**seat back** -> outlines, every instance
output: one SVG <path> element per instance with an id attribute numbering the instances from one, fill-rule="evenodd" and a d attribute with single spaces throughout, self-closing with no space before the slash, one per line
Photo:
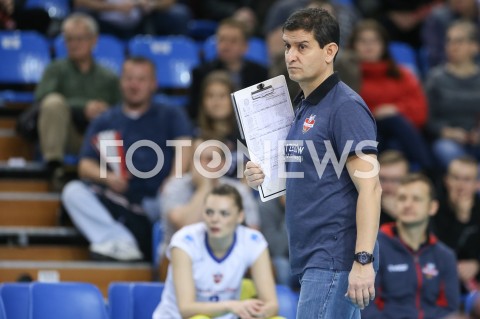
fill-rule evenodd
<path id="1" fill-rule="evenodd" d="M 7 318 L 5 312 L 4 305 L 2 300 L 0 297 L 0 319 L 5 319 Z"/>
<path id="2" fill-rule="evenodd" d="M 125 59 L 125 47 L 123 43 L 115 37 L 110 35 L 105 35 L 103 34 L 98 36 L 97 44 L 93 50 L 93 55 L 96 61 L 103 66 L 109 69 L 118 75 L 121 73 L 123 63 Z M 56 58 L 65 58 L 67 55 L 67 49 L 65 43 L 64 37 L 60 35 L 54 40 L 54 46 L 55 54 Z"/>
<path id="3" fill-rule="evenodd" d="M 287 319 L 295 319 L 296 317 L 298 298 L 298 294 L 292 291 L 289 287 L 281 285 L 276 285 L 276 290 L 279 308 L 278 315 L 286 318 Z"/>
<path id="4" fill-rule="evenodd" d="M 88 283 L 40 283 L 36 282 L 31 284 L 31 300 L 30 319 L 89 319 L 108 319 L 108 316 L 102 295 L 96 286 Z"/>
<path id="5" fill-rule="evenodd" d="M 195 42 L 187 37 L 177 36 L 160 37 L 138 36 L 129 41 L 128 47 L 131 56 L 142 56 L 150 59 L 156 64 L 157 78 L 160 88 L 178 88 L 185 89 L 189 87 L 191 83 L 191 72 L 199 63 L 198 51 Z"/>
<path id="6" fill-rule="evenodd" d="M 69 1 L 71 0 L 27 0 L 25 7 L 28 8 L 40 8 L 45 10 L 51 18 L 59 19 L 63 19 L 68 16 L 71 11 Z"/>
<path id="7" fill-rule="evenodd" d="M 391 42 L 389 45 L 389 49 L 393 59 L 395 62 L 406 67 L 412 71 L 415 75 L 419 76 L 420 73 L 419 70 L 415 51 L 409 44 L 401 42 Z"/>
<path id="8" fill-rule="evenodd" d="M 3 301 L 5 313 L 6 317 L 10 319 L 29 319 L 30 303 L 30 283 L 4 283 L 0 291 L 0 296 Z"/>
<path id="9" fill-rule="evenodd" d="M 249 46 L 247 51 L 245 54 L 245 59 L 255 62 L 267 67 L 269 64 L 268 52 L 266 44 L 264 40 L 260 38 L 253 37 L 249 41 Z M 216 39 L 215 34 L 206 39 L 204 43 L 203 48 L 204 59 L 207 61 L 211 61 L 217 57 L 216 43 Z"/>
<path id="10" fill-rule="evenodd" d="M 40 35 L 34 32 L 24 32 L 14 31 L 12 32 L 4 31 L 0 33 L 0 61 L 2 61 L 2 70 L 0 73 L 0 83 L 7 84 L 35 84 L 39 82 L 44 70 L 51 60 L 47 41 Z"/>
<path id="11" fill-rule="evenodd" d="M 138 282 L 131 282 L 129 283 L 123 282 L 110 283 L 108 296 L 109 298 L 109 304 L 110 318 L 121 319 L 151 319 L 154 311 L 160 301 L 164 286 L 164 283 Z"/>

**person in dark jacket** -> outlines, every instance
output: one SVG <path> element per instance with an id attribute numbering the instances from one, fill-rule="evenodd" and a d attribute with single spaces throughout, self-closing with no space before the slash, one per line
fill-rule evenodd
<path id="1" fill-rule="evenodd" d="M 192 82 L 190 87 L 189 98 L 188 113 L 192 119 L 197 118 L 200 107 L 200 100 L 201 84 L 204 78 L 211 72 L 217 70 L 224 70 L 228 72 L 235 86 L 235 90 L 244 88 L 265 80 L 268 78 L 268 70 L 263 66 L 254 62 L 244 59 L 244 55 L 247 51 L 248 47 L 248 32 L 243 23 L 233 19 L 226 19 L 221 22 L 216 33 L 216 41 L 217 58 L 196 68 L 192 72 Z"/>
<path id="2" fill-rule="evenodd" d="M 434 189 L 430 180 L 422 174 L 411 174 L 403 179 L 397 193 L 396 209 L 397 213 L 397 222 L 382 225 L 379 235 L 380 255 L 380 265 L 375 284 L 376 296 L 375 301 L 363 311 L 362 318 L 369 319 L 411 319 L 415 318 L 432 319 L 438 319 L 443 318 L 458 310 L 460 301 L 459 282 L 454 252 L 428 231 L 430 217 L 436 214 L 438 207 L 438 203 L 434 195 Z"/>

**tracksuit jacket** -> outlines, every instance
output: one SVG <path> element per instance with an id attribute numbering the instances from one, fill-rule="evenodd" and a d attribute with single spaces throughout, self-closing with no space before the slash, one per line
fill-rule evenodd
<path id="1" fill-rule="evenodd" d="M 459 281 L 457 272 L 456 259 L 454 252 L 444 244 L 439 241 L 433 234 L 429 234 L 428 240 L 416 251 L 411 250 L 397 235 L 395 223 L 389 223 L 382 226 L 378 237 L 380 248 L 380 267 L 376 277 L 375 285 L 376 289 L 376 298 L 362 313 L 362 319 L 440 319 L 459 309 L 460 300 Z"/>

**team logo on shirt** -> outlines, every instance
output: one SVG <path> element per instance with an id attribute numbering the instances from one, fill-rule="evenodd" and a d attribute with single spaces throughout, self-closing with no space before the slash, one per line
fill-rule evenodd
<path id="1" fill-rule="evenodd" d="M 224 276 L 220 273 L 217 273 L 213 275 L 213 277 L 214 283 L 218 284 L 219 283 L 222 281 L 223 277 Z"/>
<path id="2" fill-rule="evenodd" d="M 303 125 L 303 129 L 302 132 L 305 133 L 313 127 L 315 123 L 315 119 L 316 115 L 311 114 L 310 117 L 306 118 Z"/>
<path id="3" fill-rule="evenodd" d="M 430 279 L 437 276 L 438 275 L 438 271 L 435 264 L 433 263 L 428 263 L 422 268 L 422 272 L 428 280 L 429 279 Z"/>

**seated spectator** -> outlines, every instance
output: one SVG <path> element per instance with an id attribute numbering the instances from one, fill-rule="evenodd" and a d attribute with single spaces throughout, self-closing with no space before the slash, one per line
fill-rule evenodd
<path id="1" fill-rule="evenodd" d="M 76 12 L 64 21 L 62 28 L 68 52 L 68 58 L 54 61 L 47 67 L 35 91 L 35 99 L 40 105 L 40 111 L 38 121 L 38 131 L 41 151 L 53 177 L 60 179 L 62 172 L 61 168 L 65 152 L 78 154 L 82 142 L 82 138 L 88 123 L 112 106 L 120 101 L 120 93 L 118 79 L 112 72 L 96 63 L 92 56 L 92 51 L 96 43 L 98 32 L 96 23 L 91 17 Z"/>
<path id="2" fill-rule="evenodd" d="M 237 153 L 237 141 L 244 143 L 240 135 L 230 94 L 234 92 L 234 85 L 227 72 L 223 71 L 213 71 L 204 79 L 201 89 L 201 99 L 199 105 L 198 130 L 197 135 L 207 139 L 212 139 L 224 142 L 232 153 L 232 165 L 230 169 L 227 173 L 227 176 L 236 177 Z"/>
<path id="3" fill-rule="evenodd" d="M 100 32 L 110 34 L 122 39 L 128 39 L 138 34 L 150 33 L 150 28 L 155 35 L 160 35 L 181 34 L 186 35 L 188 31 L 188 23 L 191 17 L 190 11 L 188 7 L 174 0 L 140 0 L 136 1 L 130 0 L 74 0 L 74 6 L 81 10 L 85 10 L 91 13 L 96 17 L 100 27 Z"/>
<path id="4" fill-rule="evenodd" d="M 282 285 L 289 286 L 294 289 L 297 289 L 299 285 L 297 277 L 291 275 L 291 270 L 289 260 L 289 253 L 288 240 L 285 222 L 285 196 L 283 196 L 264 202 L 258 200 L 259 213 L 260 219 L 261 231 L 267 241 L 270 254 L 275 272 L 276 282 Z"/>
<path id="5" fill-rule="evenodd" d="M 176 156 L 173 147 L 167 147 L 167 141 L 191 137 L 191 129 L 187 117 L 177 108 L 151 105 L 151 99 L 157 87 L 154 64 L 150 60 L 132 57 L 126 60 L 123 67 L 121 81 L 123 104 L 104 113 L 90 124 L 83 144 L 79 166 L 80 181 L 73 181 L 66 185 L 62 194 L 62 201 L 75 226 L 82 232 L 90 243 L 90 251 L 98 257 L 125 261 L 142 259 L 151 260 L 151 234 L 152 224 L 142 206 L 145 199 L 155 197 L 160 186 L 167 176 L 176 171 L 178 164 L 187 169 L 190 156 L 187 151 L 181 159 Z M 110 164 L 107 172 L 105 163 Z"/>
<path id="6" fill-rule="evenodd" d="M 203 208 L 202 204 L 206 195 L 216 186 L 220 184 L 227 184 L 236 187 L 241 194 L 246 218 L 246 225 L 252 228 L 259 229 L 259 222 L 258 207 L 252 193 L 248 187 L 236 179 L 224 176 L 226 171 L 225 166 L 227 165 L 226 156 L 229 156 L 219 141 L 210 140 L 206 141 L 199 139 L 195 141 L 193 149 L 195 150 L 190 172 L 185 174 L 179 178 L 170 178 L 165 184 L 159 196 L 161 218 L 164 231 L 163 242 L 161 248 L 161 255 L 163 258 L 165 250 L 169 243 L 174 233 L 182 227 L 201 221 Z"/>
<path id="7" fill-rule="evenodd" d="M 373 20 L 365 20 L 357 25 L 352 34 L 350 48 L 354 50 L 358 58 L 361 75 L 360 95 L 369 107 L 377 122 L 379 149 L 380 153 L 386 149 L 394 148 L 399 150 L 406 155 L 410 162 L 414 162 L 424 169 L 431 169 L 433 165 L 429 151 L 428 146 L 419 131 L 426 122 L 427 114 L 427 104 L 425 95 L 416 76 L 404 67 L 395 63 L 390 54 L 388 36 L 384 28 L 378 23 Z"/>
<path id="8" fill-rule="evenodd" d="M 359 18 L 358 13 L 352 6 L 341 4 L 335 1 L 327 0 L 279 0 L 270 9 L 264 24 L 264 32 L 267 43 L 268 50 L 271 63 L 271 76 L 282 74 L 286 75 L 291 95 L 296 96 L 299 90 L 297 82 L 289 81 L 284 59 L 285 45 L 282 38 L 283 28 L 283 24 L 288 17 L 295 11 L 304 8 L 318 8 L 325 9 L 339 21 L 340 33 L 340 47 L 344 47 L 348 41 L 354 25 L 358 22 Z M 343 50 L 339 50 L 339 55 L 343 54 Z"/>
<path id="9" fill-rule="evenodd" d="M 480 149 L 479 114 L 480 96 L 477 91 L 480 86 L 480 70 L 475 61 L 479 48 L 477 27 L 472 23 L 467 21 L 454 22 L 448 29 L 446 44 L 447 62 L 443 65 L 436 67 L 429 72 L 426 85 L 426 90 L 429 102 L 429 114 L 428 129 L 435 140 L 433 146 L 433 152 L 443 169 L 446 169 L 452 160 L 461 156 L 468 154 L 480 159 Z"/>
<path id="10" fill-rule="evenodd" d="M 457 253 L 459 277 L 462 283 L 462 290 L 464 293 L 475 290 L 480 288 L 480 199 L 476 192 L 476 187 L 478 172 L 478 163 L 474 158 L 468 157 L 461 157 L 452 161 L 449 166 L 445 179 L 446 194 L 442 197 L 438 214 L 434 217 L 435 232 L 440 239 Z"/>
<path id="11" fill-rule="evenodd" d="M 448 27 L 454 22 L 464 19 L 469 20 L 476 25 L 477 29 L 480 28 L 480 21 L 478 18 L 480 8 L 477 0 L 448 0 L 436 8 L 426 17 L 422 30 L 422 43 L 425 49 L 427 57 L 428 65 L 431 68 L 446 62 L 445 48 L 446 40 L 446 35 Z"/>
<path id="12" fill-rule="evenodd" d="M 197 118 L 199 110 L 200 92 L 201 83 L 208 74 L 215 70 L 224 70 L 228 72 L 234 84 L 236 90 L 250 86 L 267 79 L 268 75 L 267 69 L 259 64 L 247 60 L 243 58 L 248 48 L 248 34 L 243 23 L 233 19 L 226 19 L 220 23 L 216 33 L 217 49 L 217 58 L 194 69 L 192 73 L 192 82 L 189 94 L 189 103 L 188 110 L 192 119 Z"/>
<path id="13" fill-rule="evenodd" d="M 441 4 L 442 0 L 388 0 L 384 1 L 381 1 L 379 20 L 386 29 L 392 40 L 396 41 L 405 42 L 416 49 L 420 48 L 422 46 L 421 35 L 421 30 L 424 20 L 435 7 Z"/>
<path id="14" fill-rule="evenodd" d="M 51 20 L 47 12 L 42 8 L 26 8 L 25 6 L 28 0 L 2 0 L 0 3 L 0 30 L 33 30 L 45 35 L 47 35 Z"/>
<path id="15" fill-rule="evenodd" d="M 368 306 L 362 313 L 362 318 L 370 319 L 377 318 L 415 318 L 436 319 L 443 318 L 459 309 L 459 283 L 454 252 L 441 242 L 428 230 L 429 220 L 436 212 L 438 208 L 438 203 L 435 199 L 433 186 L 429 179 L 422 175 L 413 174 L 406 177 L 398 188 L 396 206 L 397 222 L 383 225 L 378 238 L 381 249 L 380 260 L 380 267 L 375 280 L 375 288 L 376 294 L 375 301 Z"/>
<path id="16" fill-rule="evenodd" d="M 201 318 L 269 318 L 276 314 L 278 307 L 273 276 L 266 242 L 260 232 L 241 226 L 245 216 L 241 196 L 234 186 L 227 185 L 218 185 L 201 197 L 201 217 L 203 221 L 183 228 L 174 235 L 168 248 L 167 255 L 171 261 L 161 300 L 153 315 L 153 319 L 170 319 L 191 318 L 199 314 Z M 249 266 L 259 297 L 254 299 L 239 300 L 242 279 Z"/>
<path id="17" fill-rule="evenodd" d="M 397 191 L 403 178 L 405 178 L 409 172 L 409 164 L 403 154 L 394 150 L 388 150 L 379 155 L 378 159 L 380 166 L 379 177 L 382 189 L 380 224 L 381 225 L 395 221 L 397 217 L 395 208 Z"/>

